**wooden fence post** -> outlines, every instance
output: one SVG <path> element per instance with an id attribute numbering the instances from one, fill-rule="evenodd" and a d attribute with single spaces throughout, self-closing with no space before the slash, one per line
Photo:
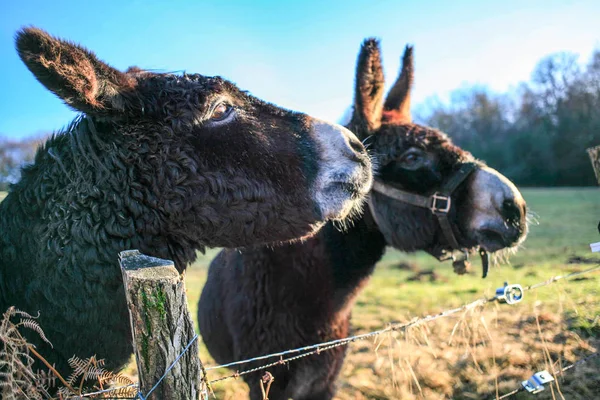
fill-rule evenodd
<path id="1" fill-rule="evenodd" d="M 591 160 L 592 164 L 598 184 L 600 185 L 600 145 L 594 147 L 588 148 L 587 151 Z M 592 252 L 600 252 L 600 242 L 591 244 Z M 597 228 L 600 234 L 600 221 Z"/>
<path id="2" fill-rule="evenodd" d="M 129 312 L 139 378 L 139 391 L 147 399 L 197 400 L 204 389 L 203 369 L 198 352 L 198 342 L 188 308 L 183 278 L 175 268 L 172 261 L 147 256 L 134 249 L 119 253 L 121 267 Z M 152 389 L 182 352 L 184 353 L 156 388 Z M 183 350 L 189 345 L 187 352 Z"/>
<path id="3" fill-rule="evenodd" d="M 595 175 L 599 185 L 600 185 L 600 146 L 597 146 L 589 148 L 588 147 L 587 151 L 591 160 L 593 168 L 594 168 Z"/>

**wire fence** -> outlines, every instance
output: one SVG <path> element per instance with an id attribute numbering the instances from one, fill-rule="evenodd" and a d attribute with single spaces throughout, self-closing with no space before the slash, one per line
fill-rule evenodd
<path id="1" fill-rule="evenodd" d="M 386 328 L 371 332 L 336 340 L 288 350 L 221 365 L 214 366 L 205 368 L 207 371 L 225 368 L 229 368 L 233 366 L 246 364 L 272 358 L 279 357 L 279 360 L 262 366 L 243 371 L 210 381 L 211 384 L 219 382 L 262 370 L 278 365 L 282 365 L 295 360 L 325 351 L 354 342 L 374 337 L 386 333 L 394 331 L 403 330 L 431 322 L 438 319 L 448 317 L 455 314 L 473 309 L 502 299 L 502 295 L 497 294 L 492 297 L 479 299 L 460 307 L 444 311 L 434 315 L 430 315 L 420 318 L 415 318 L 408 322 L 403 323 L 391 324 Z M 558 275 L 546 280 L 533 285 L 522 287 L 523 292 L 525 292 L 547 286 L 564 279 L 568 280 L 578 276 L 598 271 L 600 270 L 600 264 L 588 269 L 571 273 L 566 275 Z M 303 353 L 293 357 L 285 358 L 281 357 L 295 353 Z"/>
<path id="2" fill-rule="evenodd" d="M 580 359 L 574 363 L 567 366 L 561 369 L 553 371 L 553 375 L 562 375 L 566 372 L 596 357 L 600 356 L 600 352 L 595 352 L 585 357 Z M 520 387 L 499 397 L 494 397 L 489 399 L 501 400 L 508 398 L 513 396 L 521 392 L 527 391 L 526 389 L 522 384 Z"/>
<path id="3" fill-rule="evenodd" d="M 211 380 L 204 373 L 203 382 L 204 388 L 201 399 L 207 399 L 212 384 L 238 378 L 238 377 L 270 368 L 274 366 L 283 365 L 305 357 L 326 351 L 358 341 L 369 339 L 390 332 L 404 330 L 421 325 L 462 312 L 468 311 L 490 303 L 502 301 L 511 304 L 505 293 L 498 291 L 496 295 L 492 297 L 479 299 L 459 307 L 443 311 L 437 314 L 413 319 L 404 323 L 393 323 L 384 328 L 374 331 L 341 339 L 309 345 L 280 352 L 263 355 L 248 359 L 205 368 L 205 372 L 220 369 L 276 358 L 277 360 L 261 366 L 237 372 L 227 376 Z M 544 281 L 532 285 L 521 287 L 522 293 L 550 285 L 562 280 L 568 280 L 582 275 L 600 271 L 600 264 L 582 271 L 573 272 L 566 275 L 558 275 Z M 185 348 L 148 393 L 144 395 L 138 391 L 137 396 L 130 399 L 146 400 L 152 392 L 162 381 L 198 337 L 197 334 Z M 88 398 L 136 386 L 131 384 L 70 397 L 65 399 L 75 399 Z M 600 355 L 600 353 L 596 352 L 575 362 L 559 370 L 554 371 L 555 375 L 561 375 L 577 366 L 590 360 Z M 525 390 L 523 386 L 494 399 L 505 399 Z"/>

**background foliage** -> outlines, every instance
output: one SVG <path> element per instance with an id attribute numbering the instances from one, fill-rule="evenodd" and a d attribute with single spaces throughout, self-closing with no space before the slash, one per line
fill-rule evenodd
<path id="1" fill-rule="evenodd" d="M 459 89 L 453 92 L 448 103 L 430 99 L 420 120 L 449 134 L 458 145 L 468 150 L 521 186 L 593 186 L 595 182 L 590 162 L 584 150 L 600 143 L 600 50 L 596 49 L 587 65 L 579 65 L 576 54 L 562 53 L 550 55 L 540 61 L 533 72 L 530 82 L 520 84 L 515 90 L 505 93 L 494 93 L 485 87 L 477 86 Z"/>

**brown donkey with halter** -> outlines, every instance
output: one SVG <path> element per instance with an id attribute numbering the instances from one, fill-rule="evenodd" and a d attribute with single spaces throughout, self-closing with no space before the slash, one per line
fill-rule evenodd
<path id="1" fill-rule="evenodd" d="M 375 39 L 365 40 L 358 58 L 353 116 L 348 126 L 363 140 L 368 142 L 378 168 L 368 205 L 361 217 L 347 224 L 342 231 L 330 222 L 315 236 L 305 241 L 277 246 L 257 246 L 241 250 L 223 250 L 213 261 L 198 306 L 198 320 L 203 339 L 213 357 L 221 364 L 337 339 L 348 337 L 352 307 L 357 296 L 365 285 L 388 245 L 404 251 L 424 250 L 442 260 L 456 251 L 462 253 L 479 251 L 486 265 L 487 253 L 516 246 L 524 240 L 527 231 L 525 202 L 516 187 L 503 176 L 455 145 L 442 132 L 412 123 L 410 112 L 410 92 L 413 80 L 413 51 L 407 46 L 400 75 L 384 102 L 384 82 L 379 45 Z M 345 347 L 338 348 L 269 369 L 275 379 L 270 390 L 269 399 L 317 400 L 334 398 L 336 380 L 345 357 Z M 249 386 L 251 400 L 263 399 L 258 383 L 260 372 L 243 376 Z M 232 367 L 242 371 L 278 360 L 269 359 Z"/>

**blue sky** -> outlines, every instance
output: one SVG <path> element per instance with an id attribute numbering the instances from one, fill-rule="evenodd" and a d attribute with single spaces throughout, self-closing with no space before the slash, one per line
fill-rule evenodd
<path id="1" fill-rule="evenodd" d="M 168 71 L 185 71 L 210 75 L 220 75 L 233 81 L 240 87 L 265 100 L 322 118 L 337 122 L 351 102 L 355 61 L 360 44 L 365 37 L 376 36 L 382 40 L 385 73 L 389 84 L 396 77 L 400 56 L 407 42 L 415 45 L 416 78 L 412 104 L 418 104 L 434 94 L 444 99 L 451 90 L 465 85 L 484 84 L 495 90 L 505 90 L 529 78 L 537 61 L 548 53 L 569 51 L 580 54 L 580 60 L 585 63 L 595 46 L 600 48 L 600 30 L 598 24 L 600 1 L 506 0 L 501 2 L 456 0 L 452 1 L 351 0 L 339 1 L 230 1 L 222 2 L 194 1 L 26 1 L 5 0 L 0 7 L 0 136 L 19 137 L 60 129 L 76 115 L 36 81 L 18 58 L 14 48 L 14 35 L 19 26 L 35 25 L 54 34 L 82 44 L 93 51 L 103 60 L 120 69 L 131 66 Z"/>

